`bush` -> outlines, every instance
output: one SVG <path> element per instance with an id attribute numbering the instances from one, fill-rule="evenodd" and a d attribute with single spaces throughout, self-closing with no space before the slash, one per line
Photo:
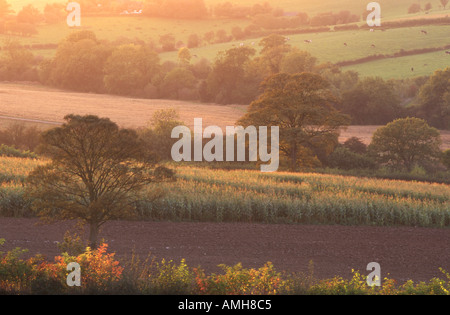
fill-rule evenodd
<path id="1" fill-rule="evenodd" d="M 0 156 L 12 157 L 27 158 L 37 158 L 37 156 L 35 153 L 28 151 L 23 151 L 16 149 L 13 147 L 2 144 L 0 144 Z"/>
<path id="2" fill-rule="evenodd" d="M 276 271 L 272 263 L 268 262 L 262 267 L 258 269 L 246 269 L 239 263 L 232 267 L 224 265 L 220 265 L 226 274 L 213 274 L 207 277 L 202 270 L 195 269 L 195 280 L 200 294 L 229 295 L 245 295 L 249 294 L 254 295 L 265 295 L 276 294 L 285 289 L 286 281 L 282 280 L 281 274 Z"/>
<path id="3" fill-rule="evenodd" d="M 18 149 L 23 150 L 28 150 L 33 151 L 38 145 L 40 141 L 40 130 L 36 127 L 27 127 L 22 124 L 13 124 L 3 130 L 0 130 L 0 144 L 4 144 L 8 146 L 12 146 Z"/>
<path id="4" fill-rule="evenodd" d="M 85 252 L 77 256 L 58 256 L 53 263 L 44 260 L 42 256 L 38 255 L 25 260 L 20 257 L 27 251 L 20 248 L 16 248 L 6 253 L 0 252 L 0 294 L 7 294 L 112 294 L 119 293 L 148 294 L 178 294 L 250 295 L 300 294 L 315 295 L 399 295 L 403 294 L 414 295 L 450 295 L 450 274 L 441 268 L 444 279 L 434 278 L 427 282 L 414 283 L 411 279 L 400 286 L 392 279 L 384 278 L 381 287 L 371 287 L 366 284 L 365 277 L 357 271 L 352 270 L 353 276 L 350 280 L 337 277 L 330 279 L 315 279 L 311 270 L 310 275 L 281 273 L 269 262 L 259 269 L 246 269 L 239 263 L 232 267 L 221 264 L 224 274 L 207 274 L 200 268 L 189 268 L 183 258 L 179 264 L 163 259 L 160 264 L 147 266 L 147 260 L 142 264 L 134 255 L 126 273 L 114 258 L 114 253 L 106 254 L 107 245 L 103 244 L 97 251 L 91 251 L 88 247 Z M 70 287 L 65 283 L 69 272 L 65 269 L 69 262 L 78 262 L 81 267 L 81 287 Z M 4 243 L 5 239 L 0 239 L 0 246 Z"/>
<path id="5" fill-rule="evenodd" d="M 328 158 L 328 163 L 330 167 L 333 167 L 346 170 L 355 169 L 375 169 L 376 165 L 375 161 L 367 155 L 358 153 L 351 151 L 348 147 L 344 146 L 339 146 Z"/>
<path id="6" fill-rule="evenodd" d="M 88 292 L 105 292 L 111 290 L 115 284 L 120 280 L 123 270 L 118 261 L 114 259 L 115 253 L 106 253 L 108 245 L 106 244 L 102 244 L 95 250 L 90 249 L 92 248 L 87 247 L 85 252 L 77 256 L 71 256 L 65 252 L 62 256 L 55 257 L 55 264 L 57 268 L 65 268 L 69 263 L 74 262 L 79 263 L 82 271 L 82 288 Z"/>
<path id="7" fill-rule="evenodd" d="M 450 170 L 450 149 L 447 149 L 447 150 L 443 152 L 442 158 L 442 162 L 447 169 Z"/>
<path id="8" fill-rule="evenodd" d="M 156 271 L 151 280 L 150 293 L 157 294 L 174 294 L 178 295 L 183 294 L 189 294 L 192 290 L 193 278 L 193 274 L 189 268 L 186 264 L 183 258 L 178 266 L 171 260 L 167 262 L 164 258 L 159 265 L 159 262 L 156 267 Z"/>
<path id="9" fill-rule="evenodd" d="M 356 137 L 352 137 L 350 138 L 343 143 L 344 147 L 355 153 L 364 154 L 367 152 L 367 145 L 361 141 L 362 140 Z"/>

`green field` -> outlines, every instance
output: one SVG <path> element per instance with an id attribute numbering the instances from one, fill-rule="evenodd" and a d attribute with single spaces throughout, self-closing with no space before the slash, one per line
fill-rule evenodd
<path id="1" fill-rule="evenodd" d="M 352 60 L 379 54 L 393 54 L 403 49 L 407 51 L 416 49 L 442 47 L 450 44 L 449 34 L 450 25 L 441 26 L 410 27 L 371 32 L 364 30 L 329 32 L 309 34 L 290 35 L 290 45 L 308 51 L 321 62 L 336 62 Z M 185 43 L 190 34 L 198 34 L 201 38 L 206 32 L 224 29 L 229 35 L 234 25 L 243 28 L 251 24 L 251 20 L 209 19 L 192 21 L 137 17 L 84 17 L 81 28 L 94 31 L 99 38 L 113 41 L 123 39 L 137 39 L 158 44 L 159 38 L 162 34 L 173 33 L 178 41 Z M 376 75 L 385 78 L 401 78 L 432 74 L 435 70 L 447 67 L 450 63 L 450 57 L 440 52 L 391 59 L 380 60 L 352 66 L 344 68 L 357 71 L 363 76 Z M 283 0 L 270 4 L 294 11 L 306 11 L 311 15 L 321 12 L 347 10 L 362 13 L 366 6 L 355 0 L 332 1 L 328 0 L 324 2 Z M 0 43 L 11 37 L 26 45 L 39 44 L 57 44 L 75 29 L 68 28 L 64 21 L 58 24 L 38 26 L 39 34 L 31 37 L 17 37 L 6 35 L 0 35 Z M 219 51 L 225 50 L 238 46 L 242 43 L 258 48 L 260 37 L 220 44 L 211 44 L 203 43 L 201 47 L 192 50 L 192 54 L 199 58 L 214 59 Z M 405 13 L 412 0 L 390 1 L 380 1 L 383 17 L 387 19 L 414 17 Z M 28 2 L 42 8 L 48 0 L 31 1 L 21 0 L 13 2 L 13 6 L 16 10 Z M 439 0 L 431 1 L 433 8 L 432 15 L 448 14 L 450 10 L 442 11 L 438 6 Z M 54 54 L 55 50 L 33 50 L 35 55 L 51 58 Z M 177 60 L 177 52 L 161 53 L 161 60 Z M 246 0 L 238 2 L 244 5 L 261 3 L 257 0 Z M 222 0 L 207 0 L 208 6 L 223 2 Z M 428 35 L 423 35 L 420 30 L 427 29 Z M 314 41 L 310 44 L 304 44 L 306 39 Z M 423 5 L 429 1 L 418 1 Z M 410 71 L 413 66 L 416 71 Z M 370 47 L 373 43 L 376 47 Z"/>
<path id="2" fill-rule="evenodd" d="M 446 67 L 450 66 L 450 57 L 444 53 L 446 51 L 439 51 L 430 53 L 404 57 L 386 59 L 369 62 L 363 64 L 343 67 L 343 71 L 353 70 L 359 72 L 362 77 L 369 76 L 373 76 L 380 77 L 384 79 L 399 79 L 420 76 L 428 76 L 433 73 L 436 69 L 443 69 Z"/>
<path id="3" fill-rule="evenodd" d="M 159 184 L 167 193 L 165 197 L 155 202 L 142 201 L 138 209 L 141 218 L 151 220 L 230 222 L 247 222 L 358 225 L 450 227 L 450 185 L 362 178 L 344 176 L 309 173 L 288 173 L 282 172 L 270 174 L 247 170 L 215 170 L 184 165 L 172 165 L 176 170 L 178 180 L 174 183 Z M 0 204 L 0 216 L 26 216 L 30 214 L 26 207 L 16 207 L 25 204 L 22 200 L 23 189 L 22 183 L 30 170 L 46 161 L 2 157 L 0 161 L 0 194 L 5 195 Z"/>
<path id="4" fill-rule="evenodd" d="M 413 27 L 393 29 L 382 31 L 371 32 L 364 30 L 331 32 L 311 34 L 290 35 L 290 45 L 309 52 L 321 62 L 338 62 L 363 58 L 367 56 L 380 54 L 391 55 L 396 53 L 403 49 L 406 51 L 425 48 L 441 47 L 450 44 L 450 39 L 448 35 L 450 31 L 450 25 L 426 27 L 428 36 L 421 34 L 422 27 Z M 385 78 L 400 78 L 413 77 L 421 75 L 431 75 L 436 69 L 443 69 L 450 65 L 450 57 L 443 51 L 381 60 L 345 67 L 344 70 L 353 70 L 358 72 L 363 76 L 379 76 Z M 206 46 L 192 49 L 192 53 L 201 58 L 214 59 L 218 51 L 225 50 L 242 43 L 258 48 L 257 44 L 260 38 Z M 175 61 L 177 57 L 177 52 L 161 53 L 161 59 Z M 309 44 L 303 42 L 310 38 L 313 42 Z M 412 67 L 416 68 L 414 72 L 410 71 Z M 371 47 L 373 43 L 375 48 Z"/>

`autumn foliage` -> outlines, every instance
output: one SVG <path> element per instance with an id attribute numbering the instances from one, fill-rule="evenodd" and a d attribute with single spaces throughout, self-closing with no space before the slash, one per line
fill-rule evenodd
<path id="1" fill-rule="evenodd" d="M 179 264 L 171 260 L 164 259 L 160 262 L 148 261 L 141 263 L 138 257 L 133 256 L 131 260 L 124 264 L 115 258 L 115 253 L 107 253 L 108 245 L 104 243 L 95 250 L 88 248 L 78 256 L 71 256 L 66 253 L 56 257 L 52 263 L 39 255 L 26 259 L 19 258 L 27 251 L 19 248 L 4 253 L 0 251 L 0 294 L 144 294 L 154 294 L 237 295 L 279 295 L 296 294 L 321 295 L 325 294 L 344 295 L 392 295 L 405 294 L 450 295 L 450 274 L 441 269 L 444 279 L 434 278 L 427 282 L 414 283 L 411 279 L 400 286 L 394 279 L 383 278 L 382 287 L 371 287 L 366 284 L 365 276 L 357 271 L 352 270 L 353 275 L 349 280 L 337 276 L 330 279 L 314 279 L 312 268 L 309 274 L 291 274 L 277 271 L 271 261 L 259 268 L 245 268 L 239 263 L 233 266 L 221 265 L 224 273 L 207 275 L 202 268 L 190 268 L 183 258 Z M 71 262 L 77 262 L 81 268 L 81 286 L 70 287 L 65 283 L 69 273 L 66 266 Z M 0 238 L 0 246 L 6 241 Z"/>

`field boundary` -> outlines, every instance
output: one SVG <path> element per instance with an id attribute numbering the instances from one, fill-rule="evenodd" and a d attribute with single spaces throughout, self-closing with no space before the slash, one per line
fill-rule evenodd
<path id="1" fill-rule="evenodd" d="M 450 44 L 440 47 L 428 48 L 409 50 L 401 50 L 393 54 L 388 55 L 382 54 L 371 55 L 369 56 L 353 60 L 337 62 L 336 65 L 341 67 L 355 65 L 362 64 L 373 61 L 393 58 L 397 58 L 411 56 L 418 55 L 450 49 Z"/>

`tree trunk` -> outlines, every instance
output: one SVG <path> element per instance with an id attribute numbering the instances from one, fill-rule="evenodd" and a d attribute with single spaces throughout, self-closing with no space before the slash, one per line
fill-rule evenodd
<path id="1" fill-rule="evenodd" d="M 89 247 L 93 250 L 95 250 L 97 247 L 97 241 L 99 232 L 99 228 L 98 224 L 94 223 L 90 223 L 90 227 L 89 242 Z"/>
<path id="2" fill-rule="evenodd" d="M 294 142 L 291 147 L 290 158 L 290 170 L 291 172 L 295 172 L 297 168 L 297 146 Z"/>

